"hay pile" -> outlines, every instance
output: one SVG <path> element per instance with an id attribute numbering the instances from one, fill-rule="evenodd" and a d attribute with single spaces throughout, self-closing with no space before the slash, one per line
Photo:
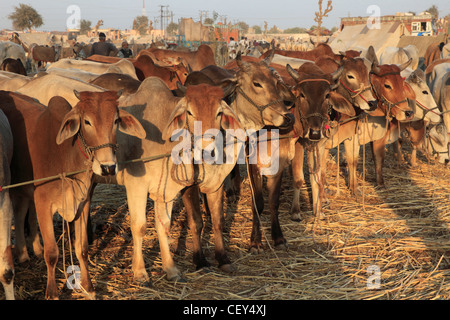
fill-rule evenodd
<path id="1" fill-rule="evenodd" d="M 248 180 L 244 180 L 240 199 L 234 202 L 227 200 L 225 206 L 226 221 L 224 233 L 229 255 L 238 270 L 232 274 L 222 274 L 214 260 L 214 241 L 209 217 L 204 218 L 206 223 L 203 238 L 206 256 L 212 265 L 209 272 L 195 271 L 192 261 L 191 240 L 181 199 L 174 206 L 172 233 L 174 258 L 188 283 L 169 283 L 162 271 L 157 237 L 153 225 L 153 202 L 148 203 L 148 228 L 144 244 L 144 252 L 147 270 L 151 276 L 151 285 L 143 288 L 134 282 L 131 269 L 132 253 L 132 242 L 129 216 L 124 189 L 118 186 L 103 185 L 97 186 L 92 205 L 92 217 L 96 226 L 94 242 L 90 248 L 90 273 L 99 299 L 205 299 L 218 300 L 241 299 L 275 300 L 332 299 L 450 299 L 450 278 L 448 250 L 450 250 L 450 183 L 448 167 L 428 163 L 420 157 L 419 167 L 398 166 L 391 152 L 387 153 L 384 172 L 386 189 L 376 188 L 373 161 L 366 147 L 365 181 L 359 180 L 364 186 L 364 204 L 357 202 L 350 194 L 345 184 L 345 165 L 341 163 L 339 194 L 329 195 L 330 204 L 324 207 L 324 217 L 315 225 L 306 188 L 303 193 L 302 222 L 290 221 L 290 206 L 293 194 L 290 176 L 287 170 L 283 183 L 280 210 L 280 222 L 289 246 L 289 251 L 274 251 L 264 240 L 265 250 L 263 254 L 253 255 L 248 252 L 251 227 L 251 199 Z M 29 264 L 16 267 L 15 289 L 18 299 L 44 299 L 47 272 L 44 262 L 35 258 Z M 62 299 L 84 299 L 83 294 L 73 292 L 65 287 L 62 262 L 60 257 L 57 272 Z M 329 161 L 327 179 L 331 193 L 336 192 L 336 156 Z M 270 239 L 270 217 L 267 211 L 261 216 L 264 235 Z M 372 279 L 378 269 L 380 273 L 379 289 L 371 289 L 378 283 Z M 71 259 L 66 249 L 66 263 Z M 364 169 L 360 160 L 359 174 Z M 0 290 L 0 299 L 5 298 Z"/>

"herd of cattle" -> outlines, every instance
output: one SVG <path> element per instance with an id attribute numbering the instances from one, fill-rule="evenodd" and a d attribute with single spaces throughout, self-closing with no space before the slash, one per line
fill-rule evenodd
<path id="1" fill-rule="evenodd" d="M 207 202 L 213 224 L 216 260 L 221 271 L 230 272 L 235 269 L 227 254 L 222 234 L 224 189 L 239 193 L 240 179 L 237 148 L 231 163 L 173 163 L 170 156 L 178 142 L 170 138 L 175 129 L 184 129 L 194 136 L 194 122 L 202 122 L 201 135 L 214 130 L 268 130 L 260 134 L 257 146 L 274 136 L 273 128 L 279 131 L 277 150 L 278 171 L 266 176 L 272 225 L 272 239 L 276 247 L 286 247 L 286 242 L 277 217 L 283 170 L 292 166 L 294 197 L 291 210 L 292 220 L 300 219 L 300 191 L 304 184 L 304 154 L 310 177 L 314 215 L 320 217 L 325 196 L 326 162 L 329 150 L 344 142 L 350 191 L 359 198 L 357 167 L 361 147 L 370 142 L 373 151 L 378 185 L 383 186 L 383 165 L 387 144 L 394 144 L 400 157 L 400 141 L 405 130 L 413 148 L 410 165 L 417 165 L 416 153 L 419 149 L 429 158 L 444 163 L 449 162 L 450 108 L 450 59 L 441 56 L 442 45 L 436 44 L 428 48 L 425 67 L 418 67 L 418 57 L 405 48 L 390 48 L 378 58 L 373 47 L 336 53 L 324 42 L 307 51 L 276 50 L 274 46 L 259 57 L 237 54 L 236 58 L 223 66 L 216 65 L 213 50 L 207 45 L 200 45 L 196 51 L 181 51 L 153 48 L 142 50 L 135 58 L 120 58 L 95 55 L 82 60 L 67 58 L 53 62 L 32 77 L 27 75 L 19 58 L 4 53 L 8 43 L 0 43 L 0 56 L 3 61 L 0 73 L 0 238 L 0 277 L 7 299 L 13 299 L 14 262 L 11 247 L 11 229 L 14 214 L 15 232 L 15 259 L 20 263 L 28 260 L 24 229 L 28 219 L 34 254 L 44 257 L 47 267 L 46 299 L 58 299 L 55 275 L 58 252 L 52 217 L 57 212 L 74 227 L 74 245 L 81 272 L 81 284 L 89 298 L 96 298 L 88 270 L 88 223 L 91 198 L 97 183 L 113 183 L 125 186 L 130 215 L 133 240 L 133 271 L 135 280 L 146 281 L 149 277 L 144 262 L 142 244 L 146 229 L 146 206 L 148 197 L 154 200 L 155 220 L 163 266 L 169 280 L 178 280 L 182 276 L 169 251 L 169 236 L 173 201 L 181 195 L 187 214 L 193 241 L 193 261 L 197 269 L 208 266 L 201 244 L 202 220 L 200 205 L 201 195 Z M 257 252 L 263 249 L 258 215 L 264 207 L 262 170 L 269 164 L 259 156 L 255 163 L 246 163 L 253 194 L 253 223 L 250 250 Z M 247 159 L 250 147 L 246 141 L 243 148 Z M 43 242 L 41 246 L 38 225 Z"/>

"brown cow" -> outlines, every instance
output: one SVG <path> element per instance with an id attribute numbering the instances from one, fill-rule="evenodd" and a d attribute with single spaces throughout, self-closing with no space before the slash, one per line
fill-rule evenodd
<path id="1" fill-rule="evenodd" d="M 32 71 L 38 72 L 38 69 L 39 65 L 44 65 L 48 62 L 54 62 L 58 60 L 59 58 L 59 49 L 55 49 L 57 48 L 52 46 L 53 47 L 38 45 L 32 45 L 30 51 L 29 56 L 31 59 Z"/>
<path id="2" fill-rule="evenodd" d="M 163 61 L 167 60 L 167 58 L 171 58 L 175 59 L 180 58 L 188 64 L 193 71 L 198 71 L 209 65 L 215 65 L 214 54 L 212 48 L 205 44 L 200 45 L 196 51 L 192 52 L 185 52 L 154 48 L 146 49 L 154 55 L 158 60 Z"/>
<path id="3" fill-rule="evenodd" d="M 0 107 L 5 113 L 12 126 L 14 141 L 14 148 L 12 174 L 22 171 L 21 176 L 31 173 L 25 180 L 37 179 L 60 175 L 60 178 L 47 181 L 34 183 L 34 202 L 44 245 L 44 256 L 47 266 L 47 282 L 46 299 L 56 299 L 58 295 L 55 279 L 55 269 L 58 258 L 58 251 L 53 228 L 53 215 L 57 212 L 68 222 L 73 221 L 75 228 L 75 252 L 80 264 L 81 274 L 81 285 L 91 298 L 96 297 L 88 272 L 88 247 L 86 226 L 89 210 L 93 175 L 115 175 L 117 168 L 116 151 L 116 129 L 144 139 L 145 133 L 140 123 L 128 113 L 118 109 L 116 92 L 75 92 L 81 101 L 72 108 L 64 98 L 58 96 L 51 99 L 47 108 L 29 97 L 12 92 L 0 91 Z M 69 177 L 65 174 L 79 170 L 85 170 Z M 26 189 L 33 194 L 33 186 L 27 186 Z"/>
<path id="4" fill-rule="evenodd" d="M 433 61 L 438 60 L 442 58 L 442 52 L 444 45 L 445 47 L 446 42 L 438 42 L 431 44 L 427 49 L 424 56 L 424 63 L 425 67 L 428 67 Z"/>
<path id="5" fill-rule="evenodd" d="M 289 57 L 308 60 L 312 61 L 316 61 L 320 57 L 327 56 L 332 58 L 338 61 L 341 61 L 343 57 L 347 56 L 352 58 L 359 56 L 360 52 L 354 50 L 348 51 L 348 56 L 347 52 L 338 54 L 335 54 L 329 45 L 325 43 L 319 43 L 314 49 L 306 51 L 279 50 L 275 50 L 275 54 L 277 54 Z M 260 56 L 263 58 L 267 57 L 271 53 L 269 51 Z"/>
<path id="6" fill-rule="evenodd" d="M 4 60 L 3 61 L 0 66 L 0 70 L 19 74 L 24 75 L 26 76 L 27 74 L 26 70 L 23 64 L 20 59 L 16 59 L 8 58 Z"/>
<path id="7" fill-rule="evenodd" d="M 316 217 L 320 217 L 322 210 L 323 189 L 325 177 L 321 169 L 323 163 L 321 160 L 324 156 L 326 143 L 333 135 L 337 130 L 331 126 L 331 121 L 335 121 L 343 116 L 351 117 L 355 116 L 355 111 L 351 103 L 338 93 L 333 91 L 337 86 L 338 80 L 345 67 L 342 67 L 332 74 L 326 74 L 319 68 L 312 63 L 305 63 L 296 71 L 287 65 L 287 70 L 295 80 L 297 84 L 293 91 L 297 98 L 295 113 L 296 122 L 294 126 L 294 130 L 300 137 L 295 146 L 295 154 L 292 164 L 292 170 L 294 182 L 294 203 L 298 201 L 300 190 L 304 183 L 303 167 L 304 155 L 304 148 L 306 150 L 312 190 L 313 212 Z"/>
<path id="8" fill-rule="evenodd" d="M 140 54 L 136 59 L 126 58 L 128 60 L 132 62 L 135 68 L 137 78 L 141 81 L 150 76 L 156 76 L 160 78 L 168 85 L 171 90 L 175 90 L 177 87 L 177 81 L 184 83 L 189 72 L 189 68 L 182 62 L 176 65 L 163 65 L 158 63 L 151 58 L 151 56 L 144 54 Z M 105 63 L 116 63 L 124 58 L 102 56 L 100 55 L 94 55 L 85 60 L 87 60 Z"/>

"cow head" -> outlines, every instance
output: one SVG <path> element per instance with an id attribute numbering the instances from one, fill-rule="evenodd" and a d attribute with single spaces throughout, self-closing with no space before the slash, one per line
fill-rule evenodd
<path id="1" fill-rule="evenodd" d="M 377 102 L 371 90 L 369 79 L 369 70 L 362 58 L 344 58 L 342 64 L 344 68 L 339 80 L 339 85 L 336 91 L 339 93 L 355 106 L 365 111 L 373 111 L 377 106 Z"/>
<path id="2" fill-rule="evenodd" d="M 95 174 L 102 176 L 111 175 L 117 172 L 116 145 L 116 133 L 117 129 L 127 134 L 135 136 L 141 139 L 145 138 L 146 133 L 139 121 L 126 111 L 119 109 L 117 99 L 121 95 L 114 91 L 100 92 L 81 92 L 73 91 L 79 100 L 80 100 L 64 118 L 61 125 L 56 138 L 56 143 L 59 144 L 72 137 L 76 137 L 81 150 L 92 163 L 92 169 Z"/>
<path id="3" fill-rule="evenodd" d="M 420 120 L 422 119 L 432 123 L 438 123 L 442 122 L 441 113 L 438 108 L 435 100 L 425 80 L 425 75 L 423 71 L 419 69 L 417 69 L 409 75 L 406 81 L 410 86 L 414 92 L 416 96 L 416 103 L 413 110 L 414 112 L 414 120 Z"/>
<path id="4" fill-rule="evenodd" d="M 402 71 L 411 63 L 412 59 L 409 60 L 409 61 L 399 66 L 395 65 L 378 65 L 376 61 L 372 65 L 370 75 L 370 81 L 375 95 L 378 101 L 378 109 L 374 112 L 368 114 L 375 116 L 381 116 L 383 115 L 389 118 L 393 117 L 400 121 L 408 121 L 412 120 L 414 114 L 410 105 L 410 101 L 414 102 L 416 98 L 414 92 L 409 85 L 405 82 L 400 73 Z"/>
<path id="5" fill-rule="evenodd" d="M 237 112 L 240 120 L 243 126 L 257 130 L 265 126 L 273 126 L 283 128 L 293 128 L 294 119 L 290 110 L 294 104 L 295 98 L 292 93 L 286 86 L 281 79 L 269 66 L 274 53 L 273 49 L 271 54 L 263 60 L 259 61 L 242 61 L 240 54 L 237 55 L 236 60 L 239 69 L 234 80 L 236 87 L 236 98 Z"/>
<path id="6" fill-rule="evenodd" d="M 339 93 L 332 91 L 334 86 L 336 86 L 336 82 L 343 71 L 343 67 L 331 74 L 323 74 L 320 69 L 312 63 L 305 63 L 296 72 L 288 63 L 287 68 L 288 73 L 295 79 L 296 85 L 293 91 L 297 98 L 297 105 L 296 120 L 298 116 L 301 123 L 303 131 L 302 137 L 314 141 L 320 140 L 326 136 L 326 131 L 330 117 L 331 110 L 351 116 L 355 116 L 355 111 L 352 105 L 343 97 Z"/>
<path id="7" fill-rule="evenodd" d="M 163 131 L 162 138 L 167 141 L 177 129 L 187 129 L 189 133 L 203 137 L 202 142 L 202 148 L 205 148 L 212 143 L 207 143 L 208 140 L 215 140 L 216 136 L 221 129 L 230 129 L 235 130 L 241 128 L 238 118 L 228 105 L 223 99 L 226 93 L 219 87 L 206 84 L 192 85 L 186 88 L 179 84 L 179 89 L 184 93 L 184 97 L 179 100 L 169 119 L 168 123 Z M 194 130 L 200 130 L 195 133 Z"/>
<path id="8" fill-rule="evenodd" d="M 424 145 L 426 153 L 432 158 L 436 158 L 439 162 L 439 163 L 446 164 L 449 162 L 449 136 L 446 127 L 444 123 L 441 123 L 433 125 L 428 125 L 426 129 L 426 133 L 424 141 Z"/>

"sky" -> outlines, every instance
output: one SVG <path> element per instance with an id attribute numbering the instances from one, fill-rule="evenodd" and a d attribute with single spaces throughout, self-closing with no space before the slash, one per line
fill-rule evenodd
<path id="1" fill-rule="evenodd" d="M 7 16 L 21 3 L 32 5 L 43 17 L 44 25 L 37 29 L 41 31 L 65 31 L 67 22 L 74 11 L 67 12 L 69 6 L 74 5 L 79 6 L 80 18 L 91 21 L 93 27 L 101 18 L 104 22 L 103 28 L 131 29 L 133 19 L 142 14 L 143 1 L 145 1 L 145 5 L 147 16 L 154 21 L 154 27 L 158 28 L 160 23 L 154 20 L 160 15 L 160 6 L 168 6 L 168 11 L 173 13 L 173 21 L 177 23 L 179 18 L 192 18 L 197 22 L 200 18 L 200 12 L 205 11 L 206 16 L 212 17 L 213 10 L 231 22 L 245 21 L 249 26 L 257 25 L 263 28 L 264 20 L 268 22 L 269 29 L 274 25 L 281 29 L 296 27 L 303 27 L 308 28 L 315 24 L 314 19 L 314 14 L 318 9 L 318 0 L 174 0 L 79 0 L 0 0 L 0 29 L 12 29 L 12 25 Z M 324 18 L 323 25 L 328 28 L 339 26 L 341 17 L 369 16 L 373 13 L 367 9 L 372 5 L 378 6 L 381 15 L 387 15 L 411 11 L 418 13 L 434 5 L 438 7 L 441 17 L 450 14 L 450 0 L 378 0 L 365 1 L 361 0 L 333 0 L 333 9 L 328 17 Z M 323 0 L 323 6 L 326 6 L 327 0 Z"/>

